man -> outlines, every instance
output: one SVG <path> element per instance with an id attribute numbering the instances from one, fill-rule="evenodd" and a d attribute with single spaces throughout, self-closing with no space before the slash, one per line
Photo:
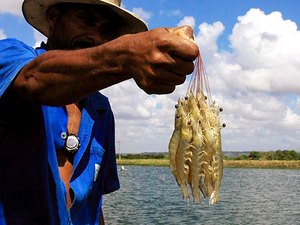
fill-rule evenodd
<path id="1" fill-rule="evenodd" d="M 38 48 L 34 49 L 15 39 L 0 40 L 0 224 L 100 224 L 104 224 L 102 213 L 102 195 L 117 190 L 119 186 L 116 167 L 114 143 L 114 119 L 107 99 L 97 91 L 128 79 L 133 78 L 138 86 L 147 93 L 164 94 L 174 92 L 175 86 L 183 83 L 187 74 L 193 72 L 193 63 L 198 53 L 198 47 L 191 41 L 193 33 L 190 27 L 171 28 L 167 29 L 161 28 L 148 31 L 144 22 L 120 7 L 120 0 L 24 0 L 23 5 L 23 12 L 26 19 L 31 25 L 48 37 L 47 43 Z"/>

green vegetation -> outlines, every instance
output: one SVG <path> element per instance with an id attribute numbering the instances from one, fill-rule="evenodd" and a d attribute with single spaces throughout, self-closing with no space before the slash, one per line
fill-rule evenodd
<path id="1" fill-rule="evenodd" d="M 272 168 L 291 169 L 300 169 L 300 160 L 224 160 L 224 167 L 237 168 Z"/>
<path id="2" fill-rule="evenodd" d="M 166 153 L 142 153 L 140 154 L 121 154 L 121 158 L 124 159 L 167 159 L 168 157 Z M 119 154 L 117 154 L 117 158 L 119 158 Z"/>
<path id="3" fill-rule="evenodd" d="M 255 151 L 247 152 L 243 154 L 237 154 L 237 156 L 233 157 L 228 157 L 225 151 L 223 159 L 226 160 L 300 160 L 300 153 L 295 151 L 296 150 L 278 150 L 276 151 L 261 152 Z M 124 159 L 168 159 L 168 153 L 166 152 L 149 152 L 149 153 L 127 154 L 121 154 L 121 158 Z M 119 154 L 116 155 L 117 159 L 119 159 Z"/>
<path id="4" fill-rule="evenodd" d="M 227 168 L 274 168 L 295 169 L 300 169 L 300 160 L 293 160 L 289 161 L 285 160 L 224 160 L 224 167 Z M 122 160 L 117 160 L 117 164 L 120 165 L 127 165 L 146 166 L 169 166 L 169 160 L 167 159 L 120 159 Z"/>
<path id="5" fill-rule="evenodd" d="M 122 160 L 117 160 L 117 164 L 120 165 L 130 165 L 147 166 L 169 166 L 169 160 L 167 159 L 120 159 Z"/>
<path id="6" fill-rule="evenodd" d="M 275 151 L 263 152 L 254 151 L 250 152 L 248 155 L 241 155 L 234 158 L 224 157 L 224 159 L 231 160 L 300 160 L 300 153 L 299 153 L 294 150 L 279 150 Z"/>
<path id="7" fill-rule="evenodd" d="M 293 150 L 278 150 L 276 151 L 262 152 L 254 151 L 244 154 L 239 155 L 235 157 L 229 157 L 224 154 L 224 167 L 247 168 L 281 168 L 296 169 L 300 169 L 300 153 Z M 131 165 L 154 166 L 169 166 L 168 153 L 142 153 L 138 154 L 121 154 L 121 160 L 119 160 L 119 155 L 117 155 L 117 164 L 122 165 Z"/>

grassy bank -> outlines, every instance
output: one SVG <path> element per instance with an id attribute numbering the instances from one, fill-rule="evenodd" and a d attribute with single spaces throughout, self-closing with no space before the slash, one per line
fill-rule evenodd
<path id="1" fill-rule="evenodd" d="M 300 160 L 289 160 L 291 161 L 283 160 L 224 160 L 224 165 L 225 167 L 240 168 L 279 168 L 296 169 L 300 169 Z"/>
<path id="2" fill-rule="evenodd" d="M 295 161 L 277 160 L 224 160 L 224 167 L 237 168 L 279 168 L 296 169 L 300 169 L 300 160 Z M 168 166 L 169 164 L 169 160 L 167 159 L 120 159 L 122 160 L 117 160 L 117 164 L 120 165 L 133 165 L 152 166 Z"/>
<path id="3" fill-rule="evenodd" d="M 117 164 L 120 165 L 134 165 L 151 166 L 169 166 L 169 160 L 167 159 L 120 159 L 122 160 L 117 160 Z"/>

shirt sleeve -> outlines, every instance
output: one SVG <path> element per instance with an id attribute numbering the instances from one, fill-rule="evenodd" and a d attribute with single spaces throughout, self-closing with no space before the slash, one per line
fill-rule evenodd
<path id="1" fill-rule="evenodd" d="M 14 79 L 23 67 L 31 61 L 41 53 L 45 50 L 39 51 L 31 47 L 16 39 L 5 39 L 0 41 L 0 98 L 10 85 Z"/>
<path id="2" fill-rule="evenodd" d="M 105 148 L 106 150 L 103 161 L 107 164 L 105 166 L 106 171 L 106 175 L 104 176 L 103 185 L 103 194 L 107 194 L 115 191 L 119 189 L 120 187 L 118 176 L 116 160 L 115 145 L 115 128 L 114 117 L 112 112 L 111 109 L 109 115 L 108 120 L 110 125 L 108 126 L 107 133 L 107 137 L 105 141 Z"/>

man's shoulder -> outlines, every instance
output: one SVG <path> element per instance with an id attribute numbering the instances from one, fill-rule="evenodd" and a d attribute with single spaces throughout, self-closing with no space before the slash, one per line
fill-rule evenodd
<path id="1" fill-rule="evenodd" d="M 5 39 L 1 39 L 0 42 L 1 45 L 0 46 L 6 46 L 19 47 L 17 46 L 21 47 L 32 48 L 23 42 L 17 39 L 13 38 L 7 38 Z"/>
<path id="2" fill-rule="evenodd" d="M 109 110 L 111 109 L 109 101 L 107 97 L 99 92 L 97 92 L 93 93 L 93 94 L 89 96 L 89 98 L 91 101 L 94 107 L 98 110 Z"/>
<path id="3" fill-rule="evenodd" d="M 14 38 L 8 38 L 0 40 L 0 52 L 19 52 L 17 53 L 26 52 L 30 52 L 35 55 L 37 55 L 45 51 L 45 50 L 41 48 L 35 49 L 34 47 L 30 46 L 22 41 Z"/>

